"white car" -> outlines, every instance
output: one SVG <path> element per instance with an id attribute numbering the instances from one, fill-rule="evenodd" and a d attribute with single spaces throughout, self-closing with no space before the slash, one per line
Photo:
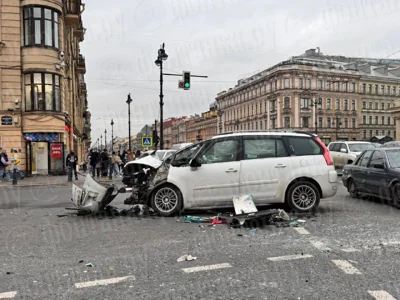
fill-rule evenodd
<path id="1" fill-rule="evenodd" d="M 157 157 L 159 159 L 163 161 L 174 154 L 177 151 L 175 150 L 157 150 L 155 154 Z"/>
<path id="2" fill-rule="evenodd" d="M 276 203 L 286 203 L 295 210 L 301 212 L 313 210 L 318 206 L 320 199 L 334 196 L 338 189 L 336 172 L 328 149 L 319 138 L 311 134 L 302 132 L 281 132 L 250 132 L 219 135 L 205 141 L 191 145 L 175 153 L 171 158 L 164 162 L 148 157 L 146 161 L 136 160 L 130 167 L 135 166 L 136 174 L 139 180 L 132 179 L 133 192 L 130 200 L 124 203 L 139 203 L 150 204 L 154 210 L 163 216 L 171 216 L 185 209 L 207 209 L 221 207 L 233 207 L 232 199 L 236 196 L 252 194 L 256 205 L 262 205 Z"/>
<path id="3" fill-rule="evenodd" d="M 331 154 L 334 164 L 336 168 L 343 168 L 345 165 L 353 163 L 358 156 L 365 150 L 373 150 L 377 147 L 370 142 L 360 141 L 336 141 L 328 144 L 328 148 Z"/>

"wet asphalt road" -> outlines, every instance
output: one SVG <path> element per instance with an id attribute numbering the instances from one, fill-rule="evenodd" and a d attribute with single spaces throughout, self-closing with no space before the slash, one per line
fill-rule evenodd
<path id="1" fill-rule="evenodd" d="M 399 259 L 400 253 L 399 210 L 378 202 L 349 198 L 341 183 L 337 197 L 322 201 L 316 217 L 309 219 L 298 228 L 279 228 L 272 226 L 257 229 L 253 234 L 247 229 L 231 229 L 226 225 L 200 228 L 198 224 L 178 223 L 175 218 L 149 218 L 123 217 L 99 219 L 92 217 L 70 215 L 65 217 L 57 217 L 58 213 L 65 213 L 64 207 L 69 206 L 70 187 L 57 188 L 47 187 L 9 189 L 0 191 L 0 299 L 220 299 L 400 299 Z M 177 258 L 185 254 L 190 254 L 198 258 L 193 261 L 177 262 Z M 121 204 L 125 197 L 121 195 L 114 204 Z M 94 267 L 85 266 L 90 261 Z"/>

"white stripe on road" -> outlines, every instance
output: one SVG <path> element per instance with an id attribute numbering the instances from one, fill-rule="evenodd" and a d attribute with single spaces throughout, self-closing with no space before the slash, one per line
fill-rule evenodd
<path id="1" fill-rule="evenodd" d="M 350 253 L 353 252 L 362 252 L 360 250 L 353 248 L 349 248 L 345 249 L 340 249 L 344 252 Z"/>
<path id="2" fill-rule="evenodd" d="M 194 267 L 190 268 L 186 268 L 182 269 L 183 272 L 188 273 L 192 273 L 196 272 L 214 270 L 218 269 L 229 268 L 233 266 L 228 263 L 224 263 L 220 264 L 217 264 L 205 266 Z"/>
<path id="3" fill-rule="evenodd" d="M 346 260 L 332 260 L 333 263 L 345 273 L 348 274 L 363 274 L 349 262 Z"/>
<path id="4" fill-rule="evenodd" d="M 368 291 L 368 293 L 376 299 L 379 300 L 397 300 L 387 292 L 382 290 L 378 290 L 380 291 Z"/>
<path id="5" fill-rule="evenodd" d="M 294 231 L 295 229 L 299 234 L 306 235 L 311 233 L 304 228 L 302 227 L 293 227 Z"/>
<path id="6" fill-rule="evenodd" d="M 310 242 L 313 246 L 319 250 L 324 251 L 328 251 L 332 250 L 330 248 L 325 246 L 323 242 L 317 241 L 310 241 Z"/>
<path id="7" fill-rule="evenodd" d="M 10 292 L 0 293 L 0 299 L 9 299 L 13 298 L 17 295 L 17 291 L 14 291 Z"/>
<path id="8" fill-rule="evenodd" d="M 89 287 L 100 286 L 118 283 L 126 280 L 133 277 L 134 276 L 124 276 L 126 277 L 112 278 L 108 279 L 91 281 L 78 283 L 75 283 L 75 287 L 78 288 L 84 288 Z"/>
<path id="9" fill-rule="evenodd" d="M 276 257 L 272 257 L 268 258 L 268 260 L 275 261 L 280 261 L 295 260 L 297 259 L 310 258 L 314 256 L 307 254 L 303 254 L 305 255 L 291 255 Z"/>

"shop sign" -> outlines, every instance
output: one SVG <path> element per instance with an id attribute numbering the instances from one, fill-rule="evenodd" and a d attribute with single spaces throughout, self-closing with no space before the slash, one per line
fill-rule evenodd
<path id="1" fill-rule="evenodd" d="M 51 157 L 55 159 L 61 159 L 62 157 L 62 144 L 51 144 Z"/>
<path id="2" fill-rule="evenodd" d="M 13 120 L 12 116 L 2 116 L 1 119 L 1 125 L 11 125 L 13 124 Z"/>

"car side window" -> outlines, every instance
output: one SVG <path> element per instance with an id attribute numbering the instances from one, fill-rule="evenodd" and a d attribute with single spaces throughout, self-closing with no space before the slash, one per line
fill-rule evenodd
<path id="1" fill-rule="evenodd" d="M 322 149 L 319 145 L 314 139 L 307 137 L 289 137 L 288 139 L 292 150 L 296 156 L 311 155 L 317 155 L 322 154 Z"/>
<path id="2" fill-rule="evenodd" d="M 200 149 L 204 144 L 205 143 L 201 143 L 190 146 L 190 147 L 176 153 L 176 155 L 174 158 L 174 160 L 179 161 L 183 161 L 187 163 L 189 163 L 189 162 Z"/>
<path id="3" fill-rule="evenodd" d="M 217 141 L 211 145 L 208 149 L 205 149 L 205 153 L 201 154 L 200 159 L 202 164 L 208 164 L 228 162 L 235 161 L 238 159 L 239 153 L 239 140 L 235 139 L 231 139 L 229 140 L 225 140 Z"/>
<path id="4" fill-rule="evenodd" d="M 333 147 L 332 151 L 336 152 L 340 152 L 341 143 L 335 143 L 334 147 Z"/>
<path id="5" fill-rule="evenodd" d="M 262 137 L 244 137 L 243 143 L 244 143 L 244 160 L 255 159 L 260 159 L 276 157 L 285 157 L 289 155 L 285 147 L 282 139 L 278 139 L 266 137 L 260 136 Z"/>
<path id="6" fill-rule="evenodd" d="M 337 143 L 332 143 L 328 146 L 328 150 L 331 151 L 335 151 L 333 150 L 335 146 Z"/>
<path id="7" fill-rule="evenodd" d="M 371 158 L 371 160 L 368 166 L 368 167 L 373 168 L 374 165 L 377 164 L 383 164 L 384 162 L 384 158 L 382 152 L 378 150 L 375 150 Z"/>
<path id="8" fill-rule="evenodd" d="M 372 153 L 372 151 L 366 151 L 363 156 L 360 163 L 360 166 L 365 167 L 367 167 L 368 163 Z"/>
<path id="9" fill-rule="evenodd" d="M 363 158 L 364 154 L 363 153 L 361 154 L 357 157 L 355 162 L 354 165 L 356 165 L 360 166 L 361 162 Z"/>

